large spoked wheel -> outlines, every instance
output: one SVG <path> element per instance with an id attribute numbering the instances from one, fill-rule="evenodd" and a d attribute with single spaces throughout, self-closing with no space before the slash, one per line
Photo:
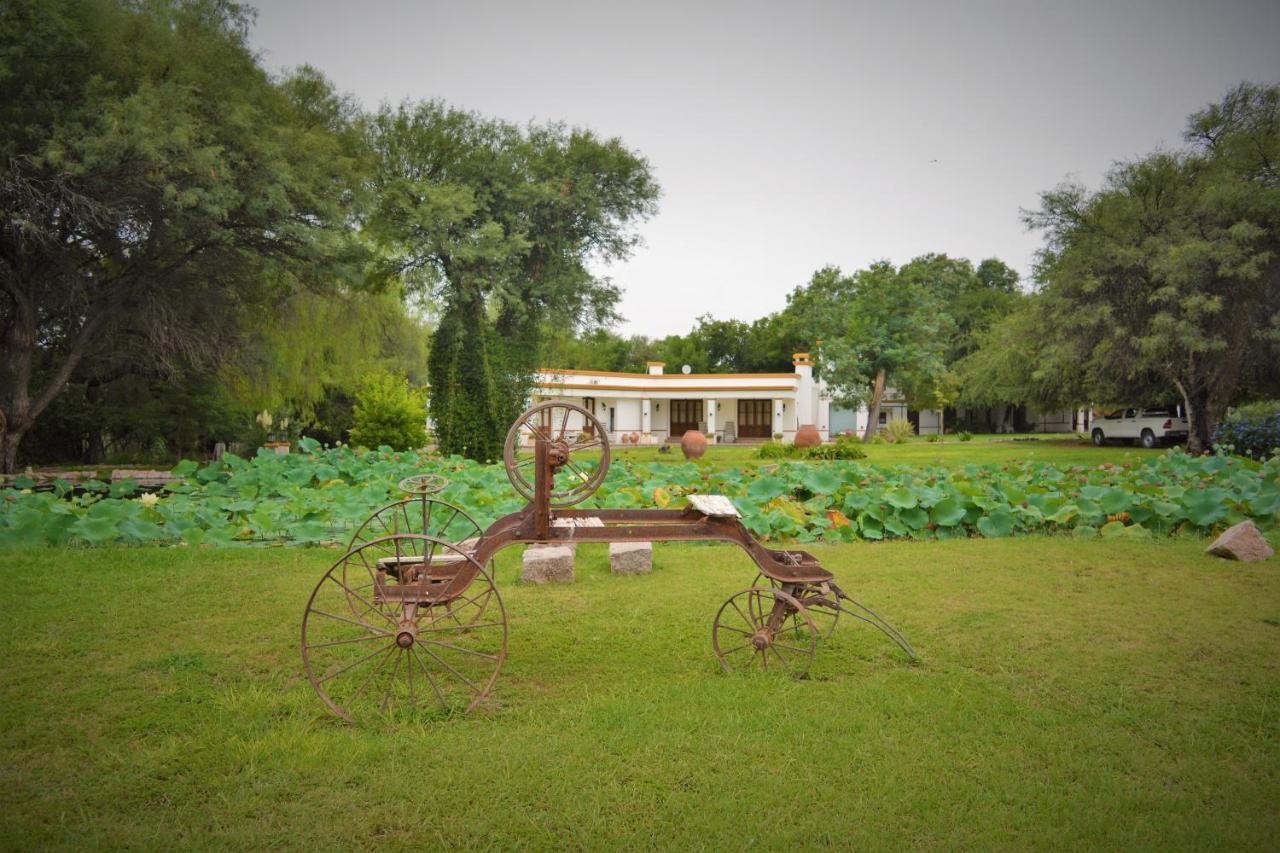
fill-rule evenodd
<path id="1" fill-rule="evenodd" d="M 818 630 L 807 610 L 797 598 L 781 590 L 767 587 L 754 587 L 732 595 L 719 609 L 713 627 L 713 648 L 726 672 L 755 669 L 773 669 L 800 679 L 807 674 L 812 661 L 818 638 Z"/>
<path id="2" fill-rule="evenodd" d="M 528 500 L 532 500 L 535 492 L 536 444 L 539 439 L 547 441 L 552 457 L 563 461 L 557 469 L 552 487 L 550 503 L 553 508 L 568 508 L 581 502 L 595 492 L 603 480 L 609 466 L 610 452 L 608 437 L 598 419 L 584 408 L 569 403 L 553 401 L 539 404 L 524 412 L 508 432 L 504 447 L 504 461 L 509 478 L 516 491 Z"/>
<path id="3" fill-rule="evenodd" d="M 398 485 L 402 490 L 411 495 L 430 495 L 443 490 L 448 484 L 447 478 L 437 474 L 422 474 L 403 478 Z"/>
<path id="4" fill-rule="evenodd" d="M 373 565 L 383 557 L 402 556 L 406 553 L 422 554 L 414 548 L 431 548 L 430 543 L 420 538 L 401 538 L 402 533 L 455 545 L 464 550 L 470 550 L 483 531 L 471 515 L 461 508 L 445 501 L 424 494 L 403 499 L 383 507 L 368 518 L 354 533 L 347 549 L 349 553 L 361 550 L 354 563 L 356 571 L 349 573 L 345 563 L 341 580 L 360 596 L 369 597 L 373 587 Z M 360 613 L 364 606 L 354 597 L 350 597 L 350 607 L 353 613 Z M 491 560 L 487 570 L 493 575 L 493 566 Z"/>
<path id="5" fill-rule="evenodd" d="M 793 584 L 791 594 L 801 602 L 818 631 L 818 639 L 825 640 L 830 638 L 836 629 L 840 615 L 838 600 L 833 592 L 823 584 L 808 584 Z M 776 589 L 782 589 L 782 583 L 759 572 L 752 586 L 762 587 L 768 586 Z M 793 614 L 789 623 L 793 629 L 802 633 L 804 629 L 803 623 L 798 614 Z"/>
<path id="6" fill-rule="evenodd" d="M 372 718 L 408 716 L 418 709 L 433 707 L 449 712 L 471 711 L 489 694 L 506 656 L 508 626 L 504 607 L 491 575 L 462 548 L 429 537 L 403 534 L 364 544 L 341 558 L 322 576 L 307 605 L 302 624 L 302 656 L 307 677 L 325 704 L 337 715 L 352 723 Z M 374 545 L 388 542 L 401 557 L 373 559 L 375 582 L 368 595 L 360 594 L 342 580 L 344 576 L 358 576 L 375 553 Z M 352 597 L 364 606 L 360 618 L 353 618 L 346 604 Z"/>

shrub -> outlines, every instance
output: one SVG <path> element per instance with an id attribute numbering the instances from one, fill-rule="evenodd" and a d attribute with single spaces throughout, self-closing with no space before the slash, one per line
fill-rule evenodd
<path id="1" fill-rule="evenodd" d="M 834 460 L 856 460 L 865 458 L 866 454 L 862 449 L 858 440 L 851 436 L 840 436 L 834 443 L 815 446 L 808 449 L 807 457 L 811 459 Z"/>
<path id="2" fill-rule="evenodd" d="M 1212 443 L 1237 454 L 1259 459 L 1268 458 L 1280 452 L 1280 401 L 1263 401 L 1236 408 L 1220 421 L 1213 433 Z"/>
<path id="3" fill-rule="evenodd" d="M 963 431 L 958 434 L 959 441 L 963 442 L 967 442 L 973 440 L 973 434 L 967 431 Z"/>
<path id="4" fill-rule="evenodd" d="M 925 440 L 931 443 L 937 443 L 942 441 L 943 438 L 940 434 L 934 433 L 928 435 Z"/>
<path id="5" fill-rule="evenodd" d="M 778 440 L 762 443 L 757 449 L 755 454 L 758 459 L 779 459 L 794 458 L 797 454 L 797 449 L 792 445 L 787 445 L 783 444 Z"/>
<path id="6" fill-rule="evenodd" d="M 420 449 L 427 441 L 425 428 L 426 410 L 425 395 L 419 390 L 412 388 L 406 379 L 386 372 L 365 375 L 354 409 L 354 424 L 350 432 L 351 444 L 372 448 L 388 446 L 395 450 Z"/>
<path id="7" fill-rule="evenodd" d="M 904 443 L 915 434 L 915 426 L 908 420 L 904 418 L 891 418 L 888 423 L 881 431 L 889 442 L 894 443 Z"/>

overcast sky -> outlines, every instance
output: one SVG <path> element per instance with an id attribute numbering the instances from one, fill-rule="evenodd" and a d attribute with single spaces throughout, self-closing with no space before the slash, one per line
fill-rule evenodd
<path id="1" fill-rule="evenodd" d="M 1280 82 L 1280 2 L 945 2 L 803 3 L 412 2 L 327 0 L 256 0 L 260 14 L 251 40 L 272 70 L 310 62 L 371 109 L 383 102 L 440 97 L 455 105 L 518 122 L 560 120 L 620 138 L 648 159 L 663 190 L 659 214 L 640 228 L 646 242 L 630 260 L 606 270 L 624 290 L 622 332 L 655 335 L 687 331 L 700 313 L 750 320 L 783 307 L 786 294 L 826 263 L 853 270 L 880 258 L 899 263 L 931 250 L 973 259 L 997 256 L 1028 276 L 1040 237 L 1023 229 L 1018 210 L 1037 205 L 1038 194 L 1072 175 L 1095 187 L 1112 162 L 1179 145 L 1186 117 L 1241 81 Z"/>

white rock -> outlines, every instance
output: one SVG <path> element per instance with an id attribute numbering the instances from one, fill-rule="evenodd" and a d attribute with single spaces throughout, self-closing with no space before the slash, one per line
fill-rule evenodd
<path id="1" fill-rule="evenodd" d="M 729 498 L 719 495 L 713 495 L 693 494 L 688 497 L 689 503 L 697 510 L 708 516 L 731 517 L 739 517 L 740 514 Z"/>
<path id="2" fill-rule="evenodd" d="M 611 542 L 609 547 L 611 571 L 618 574 L 637 574 L 648 573 L 652 571 L 652 542 Z"/>
<path id="3" fill-rule="evenodd" d="M 574 575 L 575 549 L 569 545 L 530 545 L 524 551 L 521 581 L 539 584 L 553 583 L 572 583 L 575 579 Z"/>

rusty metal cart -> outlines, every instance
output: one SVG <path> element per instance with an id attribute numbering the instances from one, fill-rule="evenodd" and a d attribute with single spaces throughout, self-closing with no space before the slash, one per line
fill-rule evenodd
<path id="1" fill-rule="evenodd" d="M 425 702 L 447 710 L 472 710 L 489 695 L 507 654 L 507 615 L 493 577 L 492 559 L 499 550 L 513 544 L 718 540 L 734 543 L 747 552 L 760 570 L 754 585 L 733 595 L 720 607 L 713 621 L 711 646 L 724 669 L 772 668 L 800 678 L 807 674 L 819 639 L 830 635 L 841 613 L 876 627 L 914 658 L 912 645 L 882 617 L 848 597 L 813 555 L 798 549 L 768 549 L 749 534 L 727 498 L 692 495 L 688 509 L 573 509 L 597 490 L 608 470 L 610 451 L 606 433 L 592 412 L 563 401 L 534 405 L 520 417 L 507 434 L 503 457 L 512 486 L 529 502 L 523 509 L 500 519 L 483 531 L 464 510 L 432 496 L 444 483 L 428 475 L 403 482 L 407 497 L 378 511 L 354 534 L 349 550 L 322 577 L 309 599 L 302 625 L 302 653 L 307 676 L 328 708 L 350 722 L 371 714 L 408 714 Z"/>

